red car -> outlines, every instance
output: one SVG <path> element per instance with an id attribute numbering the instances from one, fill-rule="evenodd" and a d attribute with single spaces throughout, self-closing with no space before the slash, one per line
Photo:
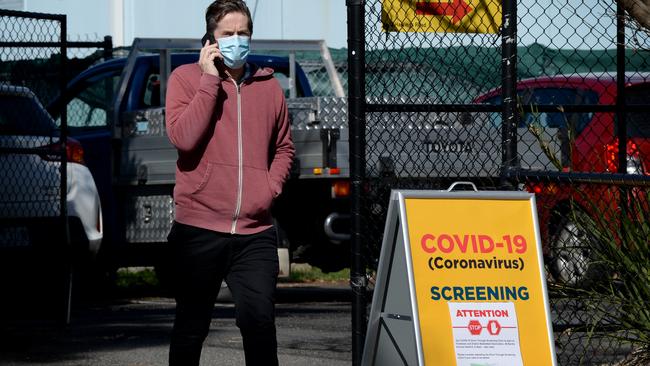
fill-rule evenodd
<path id="1" fill-rule="evenodd" d="M 561 110 L 562 105 L 615 105 L 617 96 L 616 73 L 591 73 L 589 74 L 559 75 L 527 79 L 517 83 L 518 104 L 531 106 L 542 105 L 558 105 L 558 112 L 540 112 L 524 113 L 520 119 L 520 127 L 535 126 L 544 129 L 556 129 L 560 150 L 555 152 L 558 170 L 569 172 L 594 173 L 616 173 L 618 165 L 618 142 L 615 112 L 592 112 L 566 113 Z M 552 183 L 528 183 L 525 188 L 536 194 L 540 226 L 545 254 L 550 271 L 557 281 L 576 285 L 591 280 L 597 273 L 597 267 L 591 263 L 592 250 L 586 234 L 581 231 L 569 211 L 572 200 L 593 215 L 610 216 L 615 220 L 620 200 L 618 187 L 603 185 L 571 185 Z M 650 175 L 650 111 L 626 113 L 627 127 L 627 174 Z M 626 73 L 626 105 L 650 105 L 650 73 Z M 495 89 L 475 99 L 474 103 L 501 104 L 501 89 Z M 641 198 L 647 202 L 648 195 L 646 189 L 633 189 L 631 194 L 636 198 Z"/>

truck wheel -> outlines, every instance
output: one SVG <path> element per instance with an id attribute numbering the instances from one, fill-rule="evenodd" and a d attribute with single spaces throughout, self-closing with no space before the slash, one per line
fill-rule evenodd
<path id="1" fill-rule="evenodd" d="M 597 245 L 593 237 L 584 231 L 579 225 L 573 217 L 563 217 L 555 227 L 554 233 L 551 237 L 550 258 L 550 262 L 549 267 L 551 274 L 557 283 L 578 287 L 586 287 L 593 283 L 598 277 L 598 271 L 594 256 L 594 245 Z"/>

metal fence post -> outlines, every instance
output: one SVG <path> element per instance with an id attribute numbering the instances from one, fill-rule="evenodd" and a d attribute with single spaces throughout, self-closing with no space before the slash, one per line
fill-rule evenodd
<path id="1" fill-rule="evenodd" d="M 518 121 L 516 84 L 517 80 L 517 0 L 504 0 L 502 4 L 503 10 L 502 58 L 501 62 L 502 78 L 502 171 L 502 176 L 500 184 L 503 187 L 510 187 L 511 183 L 506 180 L 507 173 L 517 167 L 517 129 Z"/>
<path id="2" fill-rule="evenodd" d="M 69 223 L 67 211 L 67 153 L 68 145 L 67 138 L 68 134 L 67 117 L 67 109 L 62 107 L 60 117 L 61 124 L 60 127 L 61 155 L 61 215 L 63 220 L 65 253 L 67 257 L 64 264 L 66 266 L 64 274 L 64 313 L 63 322 L 69 325 L 71 312 L 73 277 L 72 252 L 70 238 Z M 60 15 L 60 54 L 60 94 L 63 94 L 67 85 L 67 52 L 68 48 L 67 39 L 67 15 Z"/>
<path id="3" fill-rule="evenodd" d="M 625 51 L 625 10 L 619 1 L 617 2 L 616 9 L 616 27 L 617 33 L 616 56 L 616 83 L 616 111 L 615 116 L 617 129 L 613 132 L 617 135 L 618 152 L 617 157 L 618 159 L 617 172 L 623 174 L 627 173 L 627 130 L 626 105 L 626 93 L 625 86 L 626 82 L 625 65 L 626 60 Z M 620 218 L 621 216 L 620 227 L 623 233 L 623 226 L 624 218 L 628 211 L 629 206 L 628 199 L 629 188 L 625 186 L 620 186 L 618 190 L 619 196 Z"/>
<path id="4" fill-rule="evenodd" d="M 352 220 L 351 227 L 352 236 L 351 251 L 351 266 L 350 283 L 353 292 L 352 309 L 352 365 L 361 365 L 366 328 L 366 286 L 365 263 L 363 255 L 362 224 L 362 194 L 365 166 L 365 4 L 365 0 L 347 0 L 348 48 L 348 68 L 349 72 L 348 93 L 348 109 L 351 179 L 351 192 L 352 196 L 351 209 Z"/>
<path id="5" fill-rule="evenodd" d="M 627 127 L 625 109 L 626 100 L 625 99 L 625 85 L 626 81 L 625 68 L 626 57 L 625 56 L 625 11 L 623 7 L 620 3 L 617 3 L 616 14 L 617 19 L 616 23 L 617 31 L 616 61 L 617 77 L 617 88 L 616 111 L 617 131 L 615 131 L 618 138 L 618 173 L 626 173 L 627 141 Z"/>
<path id="6" fill-rule="evenodd" d="M 106 36 L 104 37 L 103 46 L 103 56 L 104 60 L 112 59 L 113 57 L 113 49 L 112 36 Z"/>

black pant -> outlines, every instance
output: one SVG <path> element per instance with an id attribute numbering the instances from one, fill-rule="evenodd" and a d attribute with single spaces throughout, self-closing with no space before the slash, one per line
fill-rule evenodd
<path id="1" fill-rule="evenodd" d="M 169 235 L 171 262 L 173 266 L 174 286 L 176 305 L 176 316 L 172 333 L 169 357 L 169 366 L 198 366 L 203 342 L 208 334 L 214 305 L 222 280 L 225 279 L 232 293 L 236 311 L 236 323 L 242 334 L 246 365 L 278 365 L 274 305 L 274 298 L 279 267 L 277 253 L 276 233 L 274 228 L 253 235 L 233 235 L 220 233 L 175 222 Z"/>

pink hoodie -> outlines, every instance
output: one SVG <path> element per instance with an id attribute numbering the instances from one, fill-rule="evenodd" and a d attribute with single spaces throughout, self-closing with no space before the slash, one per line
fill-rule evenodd
<path id="1" fill-rule="evenodd" d="M 270 210 L 273 199 L 279 195 L 287 178 L 294 155 L 294 147 L 291 140 L 287 109 L 283 91 L 274 77 L 272 68 L 253 69 L 252 74 L 238 86 L 230 79 L 224 79 L 208 74 L 203 74 L 198 64 L 188 64 L 179 67 L 170 75 L 166 98 L 166 127 L 169 138 L 178 150 L 178 156 L 174 196 L 176 208 L 176 221 L 186 224 L 220 232 L 236 234 L 253 234 L 269 228 L 272 224 Z"/>

